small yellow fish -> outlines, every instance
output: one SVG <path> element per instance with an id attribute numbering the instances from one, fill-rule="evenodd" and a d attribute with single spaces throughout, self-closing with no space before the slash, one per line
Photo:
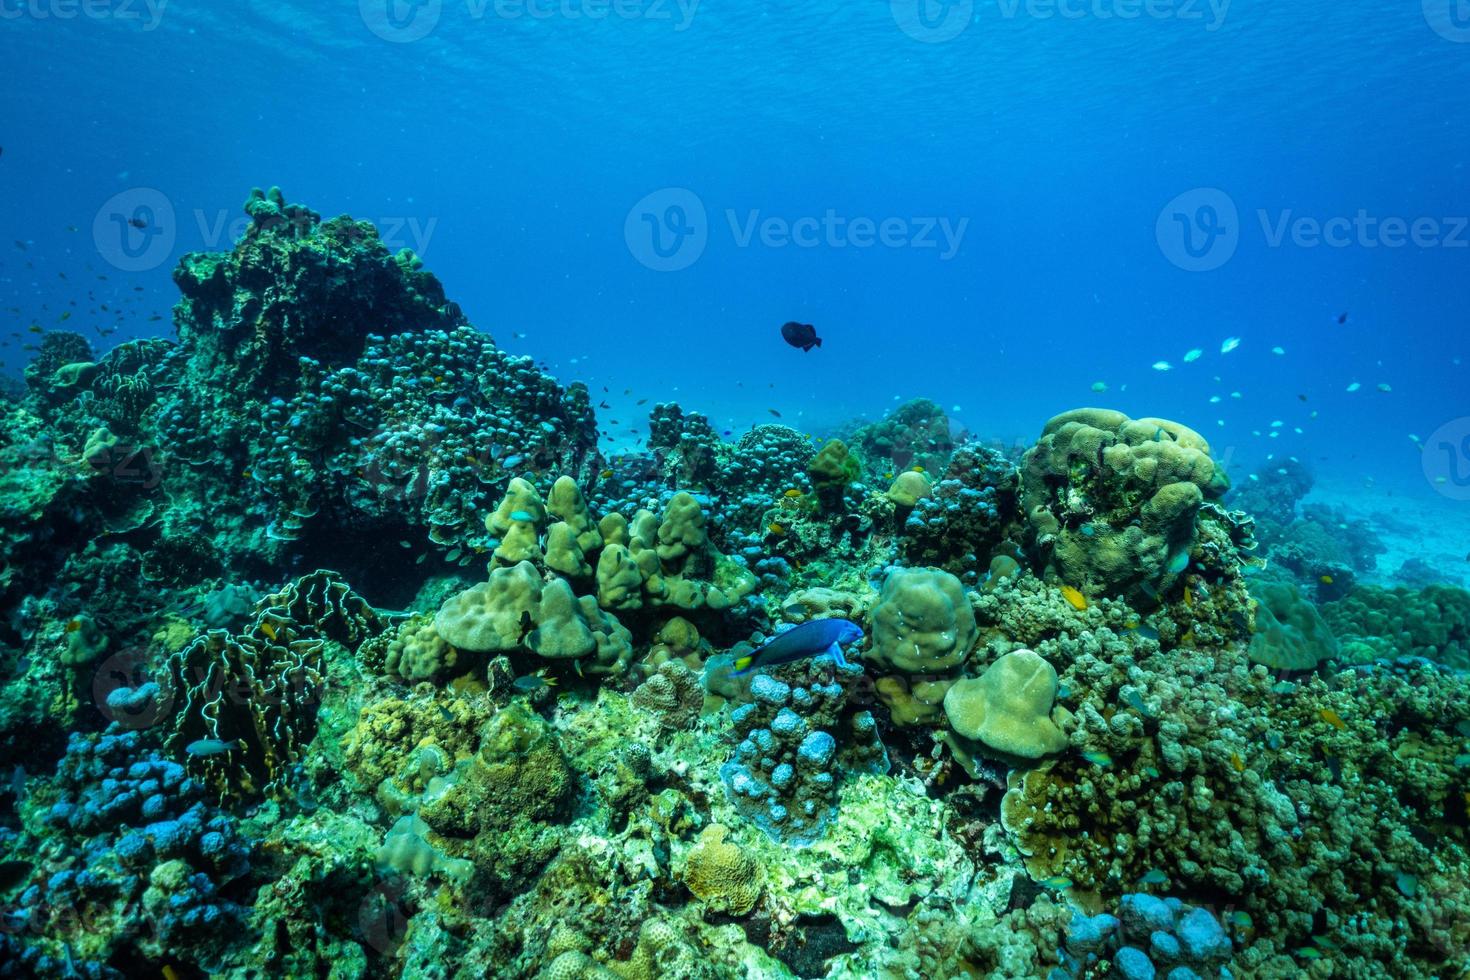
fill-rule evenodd
<path id="1" fill-rule="evenodd" d="M 1064 599 L 1078 611 L 1085 611 L 1088 607 L 1088 600 L 1080 591 L 1073 587 L 1063 585 L 1060 590 Z"/>
<path id="2" fill-rule="evenodd" d="M 601 479 L 609 479 L 614 475 L 614 471 L 611 469 L 604 469 L 599 475 Z"/>
<path id="3" fill-rule="evenodd" d="M 795 499 L 804 496 L 803 492 L 801 490 L 794 488 L 785 490 L 783 496 L 788 499 Z"/>
<path id="4" fill-rule="evenodd" d="M 927 471 L 924 466 L 915 464 L 911 469 L 914 472 L 923 473 Z"/>
<path id="5" fill-rule="evenodd" d="M 1329 708 L 1324 708 L 1319 711 L 1319 715 L 1321 719 L 1340 731 L 1345 731 L 1347 727 L 1346 723 L 1337 712 Z"/>
<path id="6" fill-rule="evenodd" d="M 1332 585 L 1334 581 L 1333 576 L 1326 574 L 1320 576 L 1319 582 L 1325 585 Z"/>
<path id="7" fill-rule="evenodd" d="M 891 479 L 894 477 L 894 473 L 892 471 L 888 471 L 883 474 L 885 479 Z"/>
<path id="8" fill-rule="evenodd" d="M 784 535 L 786 532 L 786 528 L 779 523 L 773 522 L 768 525 L 768 530 L 771 534 L 778 535 Z"/>
<path id="9" fill-rule="evenodd" d="M 44 332 L 44 330 L 39 324 L 33 324 L 28 327 L 28 331 L 35 334 L 39 334 Z"/>
<path id="10" fill-rule="evenodd" d="M 268 638 L 274 641 L 277 639 L 277 632 L 275 628 L 271 623 L 263 621 L 260 625 L 261 631 L 266 634 Z"/>
<path id="11" fill-rule="evenodd" d="M 434 378 L 435 383 L 443 383 L 445 379 L 443 375 L 435 375 Z"/>
<path id="12" fill-rule="evenodd" d="M 1238 772 L 1244 772 L 1246 767 L 1245 762 L 1238 752 L 1232 752 L 1230 759 L 1231 766 Z"/>
<path id="13" fill-rule="evenodd" d="M 64 631 L 66 633 L 75 633 L 81 629 L 82 623 L 80 619 L 73 619 L 65 624 Z"/>

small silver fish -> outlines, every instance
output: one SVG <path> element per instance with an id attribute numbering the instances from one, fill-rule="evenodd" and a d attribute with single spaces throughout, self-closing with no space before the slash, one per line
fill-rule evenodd
<path id="1" fill-rule="evenodd" d="M 223 754 L 237 750 L 240 746 L 239 741 L 226 741 L 215 739 L 200 739 L 188 744 L 185 749 L 188 754 L 198 757 L 209 757 Z"/>

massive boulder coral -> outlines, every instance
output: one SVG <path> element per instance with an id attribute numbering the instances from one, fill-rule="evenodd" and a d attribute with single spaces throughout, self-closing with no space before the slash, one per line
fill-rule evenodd
<path id="1" fill-rule="evenodd" d="M 864 656 L 879 669 L 905 674 L 951 674 L 964 662 L 978 635 L 973 611 L 962 584 L 952 574 L 936 569 L 896 569 L 890 571 L 870 615 L 872 647 Z"/>
<path id="2" fill-rule="evenodd" d="M 961 740 L 971 743 L 977 742 L 1003 757 L 1034 759 L 1063 750 L 1068 744 L 1063 727 L 1070 719 L 1069 713 L 1054 706 L 1058 687 L 1056 671 L 1047 661 L 1032 651 L 1022 649 L 1004 655 L 991 664 L 980 677 L 963 679 L 951 686 L 944 698 L 945 712 L 953 733 Z"/>
<path id="3" fill-rule="evenodd" d="M 1276 669 L 1291 671 L 1309 670 L 1338 653 L 1338 642 L 1315 606 L 1303 598 L 1291 583 L 1258 581 L 1252 584 L 1251 593 L 1257 601 L 1255 612 L 1255 629 L 1248 650 L 1251 661 Z"/>
<path id="4" fill-rule="evenodd" d="M 1120 596 L 1139 608 L 1153 607 L 1189 567 L 1202 505 L 1223 495 L 1230 485 L 1224 470 L 1212 460 L 1208 443 L 1196 432 L 1175 422 L 1151 418 L 1134 420 L 1117 411 L 1089 408 L 1067 412 L 1048 421 L 1037 444 L 1027 452 L 1022 465 L 1021 498 L 1031 552 L 1046 573 L 1090 596 Z"/>
<path id="5" fill-rule="evenodd" d="M 512 477 L 557 473 L 589 477 L 600 468 L 591 402 L 583 386 L 561 387 L 526 358 L 509 356 L 471 326 L 414 254 L 390 254 L 371 224 L 340 218 L 327 221 L 275 193 L 252 197 L 250 229 L 230 253 L 189 253 L 174 274 L 183 297 L 175 310 L 178 344 L 155 339 L 125 344 L 97 360 L 84 345 L 58 348 L 36 372 L 36 409 L 53 430 L 52 460 L 107 458 L 100 470 L 115 477 L 119 459 L 159 460 L 140 488 L 119 477 L 105 481 L 109 490 L 78 515 L 98 528 L 108 508 L 126 510 L 145 489 L 156 512 L 132 542 L 143 551 L 171 533 L 208 542 L 208 566 L 268 564 L 271 557 L 298 556 L 342 571 L 359 584 L 383 579 L 381 543 L 404 538 L 455 560 L 491 539 L 478 520 Z M 95 360 L 95 369 L 71 371 L 64 386 L 51 385 L 58 368 Z"/>

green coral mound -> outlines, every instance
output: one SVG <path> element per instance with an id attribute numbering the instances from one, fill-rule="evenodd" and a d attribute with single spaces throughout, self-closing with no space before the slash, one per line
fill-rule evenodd
<path id="1" fill-rule="evenodd" d="M 1315 606 L 1304 598 L 1293 584 L 1261 581 L 1252 584 L 1251 593 L 1257 600 L 1255 633 L 1250 642 L 1248 653 L 1251 660 L 1275 669 L 1294 671 L 1311 670 L 1324 660 L 1337 656 L 1339 649 L 1338 642 L 1329 626 Z"/>
<path id="2" fill-rule="evenodd" d="M 905 674 L 948 673 L 959 667 L 968 655 L 978 634 L 969 600 L 959 580 L 949 573 L 936 569 L 895 569 L 889 573 L 870 615 L 872 645 L 867 658 L 878 668 Z"/>
<path id="3" fill-rule="evenodd" d="M 1418 590 L 1400 587 L 1391 589 L 1365 585 L 1356 588 L 1343 599 L 1324 605 L 1323 616 L 1342 640 L 1345 658 L 1357 662 L 1379 658 L 1411 656 L 1423 657 L 1460 669 L 1470 669 L 1470 592 L 1457 587 L 1433 585 Z"/>
<path id="4" fill-rule="evenodd" d="M 822 508 L 829 511 L 842 511 L 847 488 L 861 476 L 862 466 L 858 459 L 849 452 L 847 447 L 841 440 L 830 440 L 813 458 L 807 468 L 807 475 Z"/>
<path id="5" fill-rule="evenodd" d="M 1188 427 L 1163 419 L 1132 419 L 1117 411 L 1089 408 L 1067 412 L 1048 421 L 1037 444 L 1027 452 L 1022 467 L 1022 503 L 1031 549 L 1048 574 L 1092 597 L 1119 596 L 1140 608 L 1151 608 L 1181 577 L 1191 562 L 1204 502 L 1220 498 L 1230 487 L 1224 470 L 1213 461 L 1207 441 Z"/>
<path id="6" fill-rule="evenodd" d="M 1035 759 L 1061 751 L 1068 745 L 1063 726 L 1068 720 L 1065 709 L 1053 710 L 1058 687 L 1056 670 L 1034 651 L 1021 649 L 1001 656 L 977 678 L 967 678 L 954 684 L 944 697 L 944 709 L 951 728 L 962 739 L 979 743 L 1004 756 Z"/>

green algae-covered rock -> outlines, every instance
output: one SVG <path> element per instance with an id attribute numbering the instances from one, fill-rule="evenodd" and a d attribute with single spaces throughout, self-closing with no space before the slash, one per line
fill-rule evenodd
<path id="1" fill-rule="evenodd" d="M 808 464 L 807 473 L 822 509 L 829 512 L 842 510 L 847 487 L 859 478 L 863 469 L 857 458 L 849 453 L 847 446 L 841 440 L 830 440 Z"/>

